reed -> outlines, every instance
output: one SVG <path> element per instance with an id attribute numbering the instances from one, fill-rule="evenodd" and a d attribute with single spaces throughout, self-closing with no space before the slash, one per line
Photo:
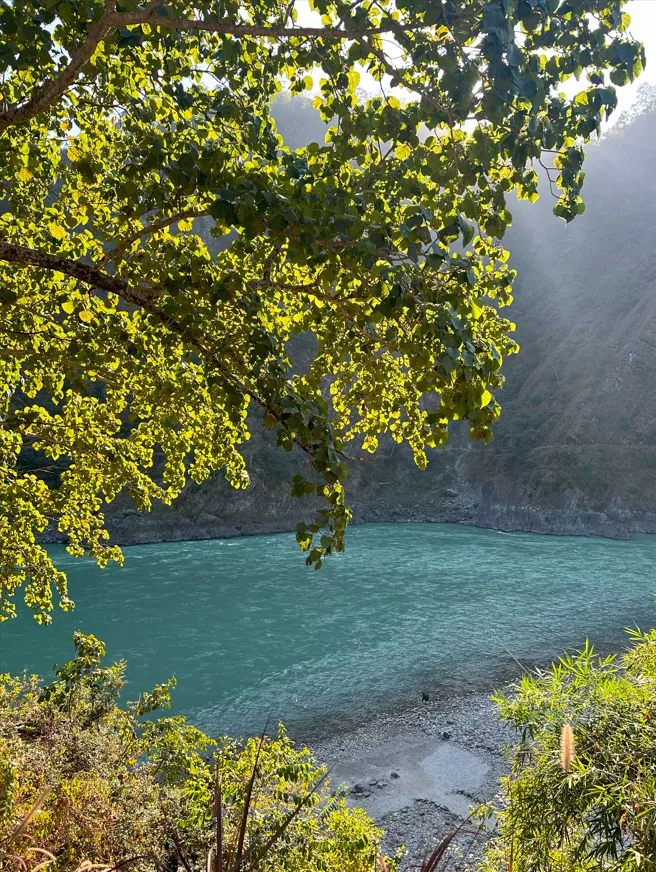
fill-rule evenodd
<path id="1" fill-rule="evenodd" d="M 564 772 L 569 773 L 575 756 L 575 746 L 573 729 L 570 723 L 566 723 L 562 728 L 560 738 L 560 763 Z"/>

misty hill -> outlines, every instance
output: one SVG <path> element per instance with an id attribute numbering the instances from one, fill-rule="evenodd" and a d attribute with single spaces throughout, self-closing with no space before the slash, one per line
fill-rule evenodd
<path id="1" fill-rule="evenodd" d="M 568 227 L 554 216 L 547 184 L 537 204 L 515 203 L 513 226 L 506 239 L 518 275 L 511 314 L 522 351 L 503 366 L 508 380 L 499 398 L 504 408 L 492 442 L 483 447 L 455 429 L 446 451 L 433 450 L 427 471 L 418 471 L 407 448 L 390 447 L 387 459 L 354 465 L 347 486 L 356 521 L 391 520 L 455 521 L 502 529 L 557 533 L 588 533 L 625 537 L 636 531 L 656 532 L 656 341 L 656 111 L 651 110 L 620 127 L 589 149 L 584 190 L 587 212 Z M 124 501 L 111 508 L 110 527 L 116 540 L 123 543 L 219 536 L 287 529 L 310 514 L 310 506 L 289 495 L 289 482 L 298 461 L 274 447 L 270 434 L 254 424 L 252 441 L 244 448 L 253 482 L 245 492 L 232 491 L 218 473 L 201 486 L 191 485 L 171 509 L 159 506 L 149 515 L 136 515 Z M 276 107 L 277 122 L 291 147 L 322 137 L 323 124 L 307 102 L 281 100 Z"/>

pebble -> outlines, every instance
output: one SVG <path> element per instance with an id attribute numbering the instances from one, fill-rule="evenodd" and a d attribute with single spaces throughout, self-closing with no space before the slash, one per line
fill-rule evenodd
<path id="1" fill-rule="evenodd" d="M 484 753 L 490 769 L 489 778 L 481 790 L 477 792 L 476 801 L 488 801 L 498 790 L 498 778 L 508 770 L 502 749 L 511 737 L 508 726 L 500 722 L 494 705 L 485 693 L 468 693 L 460 696 L 421 703 L 415 708 L 404 712 L 385 713 L 347 734 L 328 736 L 310 744 L 317 760 L 331 763 L 339 759 L 355 759 L 387 742 L 393 742 L 396 736 L 430 735 L 476 753 Z M 415 800 L 402 807 L 375 820 L 386 832 L 383 844 L 384 850 L 392 856 L 401 844 L 408 849 L 398 868 L 399 872 L 414 872 L 440 841 L 462 823 L 462 819 L 434 803 L 426 800 Z M 371 797 L 371 788 L 384 789 L 390 782 L 379 778 L 366 787 L 357 783 L 350 792 L 354 802 Z M 402 776 L 395 770 L 388 777 L 394 781 Z M 459 847 L 464 855 L 469 849 L 464 840 Z M 481 852 L 479 843 L 473 854 Z"/>

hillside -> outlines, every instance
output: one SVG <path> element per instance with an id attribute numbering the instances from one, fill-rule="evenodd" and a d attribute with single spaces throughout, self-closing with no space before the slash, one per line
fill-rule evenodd
<path id="1" fill-rule="evenodd" d="M 501 529 L 627 537 L 638 531 L 656 532 L 656 365 L 653 354 L 656 335 L 656 251 L 652 221 L 656 216 L 656 112 L 651 111 L 616 131 L 590 149 L 585 187 L 586 213 L 569 226 L 552 216 L 548 185 L 534 206 L 518 202 L 507 241 L 518 274 L 512 311 L 522 352 L 505 363 L 507 382 L 501 397 L 503 412 L 493 441 L 484 447 L 455 430 L 446 451 L 433 451 L 427 472 L 417 470 L 407 449 L 382 449 L 389 456 L 374 463 L 352 464 L 349 498 L 357 522 L 380 520 L 453 521 Z M 309 507 L 288 494 L 293 465 L 300 462 L 275 449 L 268 433 L 255 422 L 253 438 L 245 450 L 253 482 L 245 492 L 233 492 L 218 473 L 201 486 L 190 486 L 172 508 L 158 506 L 150 515 L 137 515 L 125 501 L 111 507 L 110 529 L 119 543 L 210 537 L 288 529 L 309 514 Z M 321 125 L 308 106 L 279 105 L 279 123 L 291 145 L 320 136 Z"/>

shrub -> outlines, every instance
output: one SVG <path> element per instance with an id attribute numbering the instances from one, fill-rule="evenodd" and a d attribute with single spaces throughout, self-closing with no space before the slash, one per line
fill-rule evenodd
<path id="1" fill-rule="evenodd" d="M 124 683 L 125 663 L 101 667 L 104 647 L 94 636 L 74 635 L 75 658 L 56 671 L 53 683 L 44 687 L 38 678 L 0 676 L 0 868 L 33 869 L 42 861 L 53 870 L 74 870 L 94 862 L 110 868 L 145 870 L 255 869 L 265 859 L 267 870 L 323 870 L 327 872 L 362 872 L 375 868 L 383 834 L 361 810 L 347 808 L 342 793 L 331 794 L 325 772 L 306 748 L 296 749 L 281 726 L 275 738 L 248 739 L 244 744 L 227 738 L 214 741 L 179 716 L 152 718 L 149 713 L 169 705 L 174 679 L 124 707 L 117 702 Z"/>
<path id="2" fill-rule="evenodd" d="M 512 869 L 516 872 L 557 869 L 561 872 L 584 870 L 640 870 L 646 872 L 656 869 L 656 631 L 647 634 L 631 633 L 634 645 L 621 657 L 598 658 L 589 644 L 576 656 L 564 658 L 550 670 L 525 677 L 508 692 L 496 696 L 502 717 L 517 728 L 519 742 L 510 750 L 511 774 L 502 780 L 503 802 L 492 810 L 497 816 L 497 833 L 487 846 L 481 872 Z"/>

